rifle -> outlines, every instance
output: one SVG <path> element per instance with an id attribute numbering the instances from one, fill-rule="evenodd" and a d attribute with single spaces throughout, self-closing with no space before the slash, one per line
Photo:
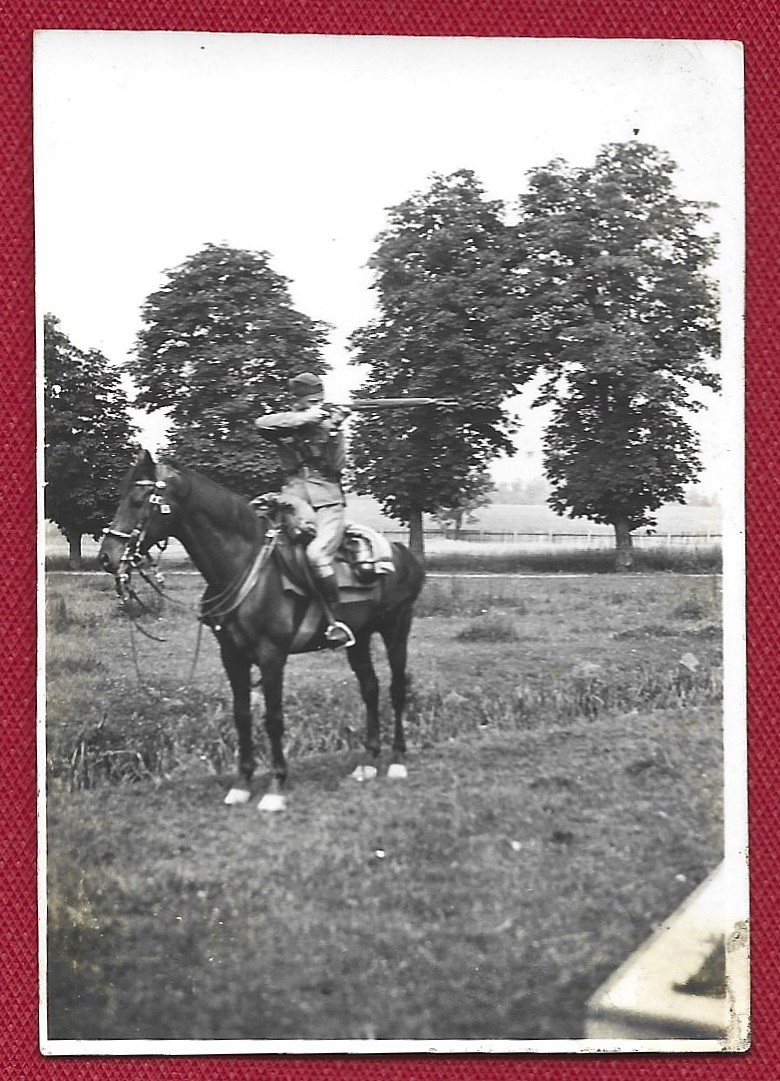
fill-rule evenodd
<path id="1" fill-rule="evenodd" d="M 407 396 L 396 398 L 376 398 L 354 399 L 348 403 L 338 403 L 335 407 L 349 412 L 354 411 L 367 412 L 392 408 L 401 408 L 417 406 L 428 406 L 435 405 L 454 406 L 458 404 L 456 399 L 427 397 L 413 397 Z"/>

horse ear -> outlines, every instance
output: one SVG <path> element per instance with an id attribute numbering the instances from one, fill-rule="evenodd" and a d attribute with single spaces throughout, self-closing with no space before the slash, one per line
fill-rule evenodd
<path id="1" fill-rule="evenodd" d="M 156 468 L 155 463 L 149 451 L 142 448 L 139 453 L 136 463 L 136 467 L 140 475 L 154 480 L 156 476 Z"/>

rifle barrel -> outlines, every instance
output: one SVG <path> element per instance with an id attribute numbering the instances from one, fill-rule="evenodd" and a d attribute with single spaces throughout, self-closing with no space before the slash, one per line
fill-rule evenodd
<path id="1" fill-rule="evenodd" d="M 429 397 L 400 397 L 392 398 L 354 399 L 344 407 L 350 410 L 367 412 L 389 408 L 398 408 L 433 405 L 454 405 L 458 403 L 453 399 L 448 399 Z"/>

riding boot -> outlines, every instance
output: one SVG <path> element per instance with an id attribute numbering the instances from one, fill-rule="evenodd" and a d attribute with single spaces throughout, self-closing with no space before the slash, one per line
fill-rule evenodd
<path id="1" fill-rule="evenodd" d="M 340 607 L 339 589 L 335 574 L 324 577 L 316 577 L 315 581 L 321 597 L 330 622 L 325 633 L 326 642 L 329 647 L 334 649 L 355 644 L 355 639 L 349 627 L 339 619 Z"/>

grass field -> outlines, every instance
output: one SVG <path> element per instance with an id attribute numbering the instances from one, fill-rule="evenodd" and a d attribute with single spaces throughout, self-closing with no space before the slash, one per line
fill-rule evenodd
<path id="1" fill-rule="evenodd" d="M 227 689 L 213 642 L 204 639 L 194 680 L 188 678 L 197 636 L 191 613 L 200 587 L 192 576 L 170 576 L 172 603 L 150 627 L 167 645 L 135 636 L 113 598 L 109 579 L 51 575 L 47 592 L 47 726 L 49 953 L 49 1036 L 56 1039 L 506 1039 L 524 1041 L 581 1037 L 585 1000 L 607 975 L 711 870 L 722 854 L 720 585 L 717 576 L 522 580 L 435 579 L 426 584 L 411 642 L 413 693 L 408 726 L 410 779 L 359 786 L 347 777 L 360 747 L 363 710 L 344 657 L 323 654 L 290 660 L 286 699 L 291 773 L 289 811 L 280 817 L 220 805 L 232 773 L 234 744 Z"/>

